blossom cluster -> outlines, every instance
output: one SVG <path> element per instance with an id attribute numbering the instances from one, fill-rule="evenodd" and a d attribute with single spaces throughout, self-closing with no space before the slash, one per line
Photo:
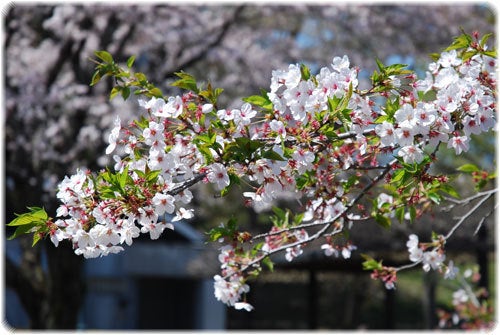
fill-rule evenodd
<path id="1" fill-rule="evenodd" d="M 89 173 L 78 171 L 75 175 L 65 178 L 59 186 L 57 196 L 62 204 L 57 211 L 58 220 L 54 223 L 61 229 L 55 229 L 51 238 L 56 245 L 63 239 L 71 240 L 76 253 L 88 258 L 92 258 L 122 251 L 121 244 L 131 245 L 134 239 L 142 233 L 149 233 L 150 239 L 158 239 L 165 229 L 174 229 L 173 223 L 180 220 L 193 218 L 193 210 L 184 208 L 194 197 L 189 189 L 178 186 L 189 180 L 201 175 L 206 176 L 206 180 L 214 184 L 219 190 L 230 184 L 225 167 L 218 162 L 206 167 L 203 158 L 188 134 L 174 134 L 169 127 L 174 127 L 168 119 L 178 117 L 185 107 L 186 100 L 177 97 L 167 100 L 153 98 L 147 101 L 139 101 L 140 105 L 150 113 L 151 117 L 145 125 L 132 124 L 128 127 L 122 125 L 119 116 L 115 120 L 114 127 L 110 133 L 106 153 L 111 154 L 118 150 L 120 154 L 113 154 L 115 174 L 108 171 L 103 178 L 95 178 Z M 122 185 L 117 185 L 109 175 L 122 178 Z M 199 108 L 205 112 L 212 107 L 208 103 Z M 106 189 L 107 194 L 101 194 Z M 168 216 L 170 222 L 165 221 Z"/>
<path id="2" fill-rule="evenodd" d="M 410 261 L 417 263 L 422 262 L 424 271 L 427 272 L 431 269 L 435 270 L 440 268 L 445 260 L 446 257 L 443 251 L 440 247 L 434 248 L 430 250 L 425 251 L 428 247 L 419 243 L 418 235 L 411 234 L 408 241 L 406 245 L 408 249 Z M 431 247 L 435 244 L 433 243 Z"/>
<path id="3" fill-rule="evenodd" d="M 350 258 L 354 245 L 334 246 L 330 237 L 349 229 L 354 221 L 371 215 L 360 201 L 383 178 L 391 178 L 390 170 L 400 169 L 402 164 L 420 164 L 431 155 L 440 143 L 444 143 L 458 155 L 468 150 L 470 137 L 492 129 L 495 125 L 495 59 L 479 52 L 464 61 L 455 50 L 444 52 L 429 67 L 425 79 L 417 80 L 415 74 L 401 71 L 387 76 L 380 82 L 374 77 L 372 90 L 358 89 L 358 69 L 351 66 L 348 56 L 334 57 L 329 67 L 321 68 L 314 77 L 301 65 L 291 65 L 285 70 L 273 70 L 269 92 L 260 97 L 257 107 L 247 102 L 239 108 L 221 109 L 198 91 L 164 99 L 156 96 L 138 102 L 146 116 L 124 126 L 118 116 L 110 133 L 106 153 L 115 159 L 114 171 L 105 171 L 96 176 L 82 171 L 62 181 L 57 196 L 62 202 L 50 236 L 55 245 L 65 238 L 72 242 L 76 253 L 88 258 L 119 252 L 143 232 L 155 240 L 167 229 L 173 229 L 176 221 L 194 217 L 193 209 L 187 208 L 194 196 L 188 188 L 201 181 L 211 184 L 215 190 L 223 193 L 237 180 L 245 178 L 252 189 L 242 195 L 259 212 L 272 206 L 278 198 L 285 196 L 302 200 L 304 212 L 292 224 L 286 214 L 266 233 L 250 259 L 234 246 L 235 233 L 224 237 L 230 242 L 220 252 L 221 274 L 214 277 L 215 298 L 235 308 L 250 310 L 252 306 L 240 300 L 249 290 L 246 280 L 247 264 L 257 264 L 273 253 L 284 251 L 286 260 L 291 261 L 302 254 L 302 248 L 309 242 L 320 237 L 328 241 L 320 247 L 327 254 Z M 445 266 L 441 240 L 433 241 L 429 246 L 419 243 L 417 235 L 411 235 L 407 245 L 411 262 L 423 264 L 423 270 L 444 270 L 447 277 L 454 276 L 454 265 Z M 396 193 L 378 196 L 374 217 L 395 204 Z M 394 287 L 395 271 L 390 268 L 379 268 L 374 277 L 382 278 L 388 288 Z M 305 227 L 321 227 L 313 233 Z M 378 104 L 380 98 L 385 99 L 386 106 Z M 397 158 L 388 164 L 388 155 Z M 378 175 L 368 173 L 369 169 L 378 171 Z M 386 214 L 393 218 L 393 207 Z"/>
<path id="4" fill-rule="evenodd" d="M 294 232 L 281 232 L 280 234 L 280 229 L 278 227 L 274 226 L 271 230 L 269 235 L 265 237 L 265 241 L 261 249 L 262 252 L 266 253 L 270 253 L 279 248 L 285 245 L 286 249 L 285 259 L 290 262 L 295 258 L 301 255 L 303 252 L 301 245 L 301 242 L 305 241 L 309 238 L 307 231 L 303 229 L 292 231 Z"/>
<path id="5" fill-rule="evenodd" d="M 493 327 L 495 322 L 494 317 L 493 307 L 487 299 L 489 294 L 483 287 L 475 287 L 481 277 L 479 273 L 468 267 L 466 270 L 458 274 L 458 288 L 452 294 L 451 306 L 448 310 L 442 309 L 438 309 L 439 322 L 438 324 L 440 328 L 451 328 L 489 330 Z"/>
<path id="6" fill-rule="evenodd" d="M 237 309 L 244 309 L 250 312 L 253 308 L 250 304 L 240 301 L 242 295 L 249 292 L 250 288 L 245 282 L 244 278 L 238 270 L 238 265 L 233 261 L 236 254 L 232 246 L 231 245 L 227 245 L 220 248 L 219 260 L 221 264 L 221 272 L 222 276 L 218 275 L 214 275 L 214 293 L 216 298 L 229 306 L 233 306 Z"/>
<path id="7" fill-rule="evenodd" d="M 356 250 L 357 248 L 355 245 L 349 244 L 346 245 L 341 247 L 337 246 L 330 242 L 331 243 L 326 243 L 321 246 L 321 248 L 326 256 L 330 256 L 334 255 L 335 257 L 339 257 L 339 251 L 341 252 L 340 253 L 344 259 L 349 259 L 351 256 L 352 251 Z"/>

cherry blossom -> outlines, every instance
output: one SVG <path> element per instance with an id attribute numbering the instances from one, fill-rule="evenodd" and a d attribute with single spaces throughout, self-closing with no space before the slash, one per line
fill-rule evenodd
<path id="1" fill-rule="evenodd" d="M 215 184 L 217 189 L 221 190 L 226 187 L 230 184 L 229 176 L 228 176 L 226 168 L 221 164 L 219 163 L 215 163 L 211 165 L 210 171 L 207 175 L 207 177 L 210 182 Z"/>
<path id="2" fill-rule="evenodd" d="M 458 155 L 469 150 L 469 137 L 465 136 L 453 136 L 448 142 L 448 148 L 452 148 L 455 149 L 456 154 Z"/>
<path id="3" fill-rule="evenodd" d="M 386 121 L 382 122 L 384 123 L 378 124 L 375 128 L 375 130 L 377 134 L 380 138 L 381 144 L 384 146 L 392 146 L 394 145 L 396 140 L 395 135 L 395 130 L 393 124 Z"/>
<path id="4" fill-rule="evenodd" d="M 154 197 L 152 199 L 153 205 L 155 206 L 155 210 L 159 217 L 165 213 L 172 214 L 175 210 L 175 198 L 172 196 L 168 194 L 160 193 L 156 193 Z"/>
<path id="5" fill-rule="evenodd" d="M 423 258 L 423 251 L 421 248 L 420 249 L 418 236 L 414 234 L 411 234 L 407 243 L 408 250 L 410 254 L 409 259 L 413 262 L 420 262 Z"/>
<path id="6" fill-rule="evenodd" d="M 466 302 L 469 300 L 469 297 L 467 293 L 464 289 L 459 289 L 453 293 L 453 304 L 456 305 Z"/>
<path id="7" fill-rule="evenodd" d="M 427 170 L 440 143 L 444 143 L 458 155 L 469 150 L 470 134 L 480 134 L 495 127 L 494 73 L 485 73 L 484 59 L 479 55 L 463 62 L 456 52 L 444 52 L 437 62 L 430 64 L 424 79 L 418 80 L 415 74 L 389 75 L 378 83 L 374 74 L 372 90 L 358 89 L 358 68 L 352 67 L 347 56 L 334 57 L 329 67 L 322 67 L 314 76 L 300 64 L 291 64 L 286 69 L 273 71 L 269 91 L 246 99 L 255 102 L 217 109 L 214 92 L 194 90 L 191 80 L 186 93 L 168 98 L 153 97 L 137 102 L 145 116 L 125 126 L 117 117 L 108 140 L 107 154 L 114 152 L 115 172 L 107 170 L 96 174 L 80 170 L 60 183 L 57 195 L 62 204 L 57 211 L 59 220 L 52 224 L 49 236 L 56 246 L 63 239 L 71 240 L 75 253 L 89 258 L 123 251 L 122 243 L 131 245 L 136 237 L 147 233 L 152 240 L 157 239 L 176 222 L 194 217 L 194 209 L 188 207 L 194 197 L 189 188 L 200 182 L 211 183 L 222 196 L 235 184 L 243 180 L 251 190 L 241 193 L 246 203 L 257 211 L 269 209 L 281 198 L 295 199 L 300 203 L 302 212 L 296 215 L 282 209 L 274 209 L 273 227 L 267 232 L 252 238 L 250 233 L 237 231 L 233 224 L 219 228 L 214 235 L 225 244 L 219 251 L 220 275 L 214 276 L 214 294 L 217 299 L 235 308 L 250 311 L 254 308 L 247 303 L 245 295 L 250 289 L 246 281 L 261 271 L 261 265 L 275 253 L 282 252 L 289 263 L 302 254 L 308 243 L 319 238 L 327 241 L 320 247 L 327 256 L 350 258 L 357 248 L 348 241 L 338 242 L 336 236 L 348 232 L 357 221 L 372 217 L 380 224 L 388 226 L 392 220 L 414 219 L 429 203 L 426 187 L 435 187 L 446 179 L 428 174 Z M 452 263 L 445 265 L 445 237 L 436 234 L 430 242 L 420 242 L 417 235 L 411 234 L 406 245 L 413 266 L 421 263 L 423 271 L 438 270 L 450 279 L 457 273 Z M 388 289 L 393 289 L 398 269 L 377 264 L 371 277 L 380 278 Z M 372 191 L 383 179 L 399 186 L 374 195 Z M 421 99 L 422 93 L 433 90 L 433 98 Z M 174 214 L 170 222 L 165 222 L 165 214 Z M 371 200 L 374 205 L 367 209 L 364 200 Z M 380 100 L 388 103 L 377 107 Z"/>
<path id="8" fill-rule="evenodd" d="M 432 251 L 424 252 L 422 261 L 423 263 L 423 270 L 427 272 L 431 269 L 435 270 L 441 267 L 441 266 L 446 258 L 444 254 L 440 252 L 435 250 L 430 250 Z"/>
<path id="9" fill-rule="evenodd" d="M 119 116 L 116 116 L 114 123 L 114 127 L 111 131 L 110 136 L 109 134 L 108 141 L 109 143 L 105 151 L 106 154 L 109 154 L 113 152 L 116 147 L 116 144 L 120 134 L 121 126 L 121 121 Z"/>
<path id="10" fill-rule="evenodd" d="M 455 266 L 454 267 L 454 263 L 451 259 L 446 267 L 446 269 L 444 275 L 443 274 L 444 279 L 454 279 L 457 275 L 459 273 L 459 269 Z"/>
<path id="11" fill-rule="evenodd" d="M 243 309 L 249 312 L 253 310 L 254 308 L 253 306 L 245 302 L 236 302 L 234 306 L 236 310 L 240 310 Z"/>
<path id="12" fill-rule="evenodd" d="M 326 256 L 330 256 L 335 255 L 333 256 L 338 257 L 339 254 L 338 251 L 332 244 L 328 243 L 322 245 L 321 248 L 324 252 Z"/>
<path id="13" fill-rule="evenodd" d="M 456 50 L 450 50 L 452 51 L 440 53 L 442 54 L 441 55 L 438 61 L 438 64 L 442 66 L 444 68 L 457 66 L 461 64 L 461 61 L 457 56 Z"/>
<path id="14" fill-rule="evenodd" d="M 413 145 L 407 145 L 409 146 L 405 146 L 398 151 L 398 155 L 403 158 L 404 162 L 410 164 L 416 163 L 420 163 L 423 159 L 424 158 L 424 154 L 422 150 L 417 146 Z"/>
<path id="15" fill-rule="evenodd" d="M 274 120 L 273 119 L 270 123 L 270 129 L 276 133 L 275 143 L 281 143 L 286 137 L 286 130 L 282 121 Z"/>
<path id="16" fill-rule="evenodd" d="M 349 244 L 349 245 L 343 248 L 341 252 L 344 259 L 349 259 L 351 256 L 351 252 L 357 249 L 357 247 L 351 244 Z"/>

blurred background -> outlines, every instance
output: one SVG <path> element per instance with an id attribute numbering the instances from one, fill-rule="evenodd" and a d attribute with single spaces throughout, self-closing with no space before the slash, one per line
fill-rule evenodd
<path id="1" fill-rule="evenodd" d="M 137 5 L 11 3 L 2 7 L 5 176 L 5 210 L 2 217 L 7 223 L 28 206 L 44 206 L 50 214 L 57 208 L 55 190 L 59 181 L 80 167 L 98 170 L 112 163 L 103 155 L 108 135 L 116 113 L 125 121 L 138 116 L 137 103 L 132 96 L 126 103 L 120 98 L 108 99 L 113 82 L 105 81 L 94 87 L 89 87 L 94 65 L 91 59 L 95 50 L 107 50 L 121 63 L 132 55 L 136 56 L 135 70 L 142 72 L 166 94 L 179 93 L 170 84 L 176 72 L 182 70 L 225 90 L 219 103 L 229 107 L 241 104 L 241 97 L 259 93 L 261 88 L 268 89 L 272 71 L 299 62 L 309 65 L 313 72 L 330 64 L 334 56 L 348 55 L 352 63 L 360 68 L 361 85 L 368 85 L 368 78 L 375 68 L 375 57 L 386 63 L 404 63 L 421 74 L 425 73 L 430 53 L 441 52 L 463 28 L 468 34 L 477 31 L 483 34 L 495 31 L 496 18 L 494 10 L 486 4 L 398 5 L 315 5 L 311 4 L 277 5 L 176 5 L 165 3 Z M 273 273 L 266 272 L 252 284 L 249 300 L 256 308 L 250 313 L 228 309 L 213 297 L 212 276 L 218 272 L 217 247 L 206 243 L 203 231 L 224 222 L 234 214 L 249 231 L 261 230 L 269 225 L 266 213 L 257 213 L 243 205 L 243 200 L 235 193 L 223 199 L 214 199 L 212 190 L 200 186 L 195 192 L 196 217 L 190 222 L 182 222 L 155 242 L 141 238 L 120 254 L 89 260 L 74 255 L 69 244 L 54 248 L 50 242 L 31 247 L 30 238 L 5 241 L 4 319 L 10 327 L 21 329 L 423 329 L 437 327 L 436 309 L 449 307 L 453 287 L 439 279 L 438 274 L 409 271 L 400 276 L 397 291 L 388 291 L 361 269 L 360 252 L 383 258 L 385 264 L 399 264 L 408 260 L 405 244 L 410 231 L 429 236 L 432 230 L 442 232 L 451 226 L 450 215 L 444 216 L 439 213 L 411 226 L 395 225 L 389 231 L 368 222 L 353 228 L 353 243 L 361 248 L 349 261 L 326 258 L 317 247 L 289 265 L 281 256 Z M 448 244 L 448 256 L 463 268 L 479 264 L 483 286 L 494 292 L 494 234 L 491 216 L 477 235 L 472 236 L 477 223 L 470 224 Z M 450 173 L 459 165 L 469 161 L 487 168 L 494 166 L 495 141 L 492 133 L 474 139 L 473 150 L 458 159 L 442 150 L 438 169 Z M 470 194 L 471 186 L 464 180 L 457 180 L 456 185 L 462 195 Z M 483 212 L 491 211 L 493 204 L 488 202 Z M 5 228 L 6 237 L 13 232 Z"/>

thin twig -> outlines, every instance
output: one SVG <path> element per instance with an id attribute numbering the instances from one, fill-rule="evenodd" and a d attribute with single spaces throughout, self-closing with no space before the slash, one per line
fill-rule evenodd
<path id="1" fill-rule="evenodd" d="M 492 196 L 496 193 L 496 189 L 491 191 L 485 192 L 483 192 L 483 196 L 484 196 L 475 206 L 462 216 L 458 221 L 452 228 L 444 238 L 446 240 L 453 235 L 454 232 L 462 225 L 464 221 L 468 218 L 485 202 Z"/>
<path id="2" fill-rule="evenodd" d="M 484 216 L 482 218 L 478 224 L 478 225 L 475 230 L 473 234 L 473 236 L 475 236 L 486 220 L 493 212 L 495 212 L 499 205 L 500 204 L 496 203 L 493 209 Z"/>
<path id="3" fill-rule="evenodd" d="M 421 263 L 422 262 L 421 260 L 416 262 L 415 262 L 400 266 L 401 267 L 394 268 L 396 272 L 403 270 L 409 269 L 414 267 Z"/>
<path id="4" fill-rule="evenodd" d="M 328 222 L 315 222 L 310 224 L 302 225 L 302 229 L 304 226 L 321 225 L 325 225 L 314 234 L 303 240 L 281 246 L 268 252 L 263 252 L 263 254 L 243 266 L 239 271 L 243 272 L 261 261 L 266 257 L 296 246 L 302 245 L 315 240 L 324 234 L 325 234 L 332 224 L 347 213 L 356 203 L 360 201 L 363 196 L 381 180 L 383 179 L 386 174 L 390 171 L 391 167 L 396 161 L 395 159 L 387 164 L 385 169 L 380 173 L 368 184 L 364 188 L 344 209 Z M 294 229 L 300 229 L 297 225 L 296 227 L 285 228 L 285 229 L 278 232 L 269 232 L 266 234 L 261 234 L 254 237 L 252 239 L 260 238 L 277 234 Z M 338 233 L 342 232 L 342 229 L 338 229 Z M 335 232 L 335 231 L 329 234 L 331 237 Z"/>
<path id="5" fill-rule="evenodd" d="M 495 188 L 487 191 L 479 192 L 469 197 L 461 199 L 457 199 L 449 197 L 444 197 L 445 200 L 452 203 L 450 206 L 444 208 L 443 211 L 448 211 L 458 205 L 464 205 L 469 203 L 476 199 L 483 197 L 483 196 L 498 192 L 499 188 Z"/>
<path id="6" fill-rule="evenodd" d="M 457 200 L 456 204 L 464 205 L 469 203 L 474 200 L 478 198 L 483 197 L 475 206 L 464 215 L 460 219 L 444 238 L 446 240 L 451 237 L 458 227 L 469 217 L 485 202 L 499 189 L 493 189 L 493 190 L 482 192 L 463 200 L 459 201 Z M 414 267 L 423 262 L 420 259 L 419 261 L 411 263 L 395 268 L 396 272 Z M 499 204 L 496 204 L 493 210 L 489 212 L 482 218 L 474 234 L 475 236 L 486 219 L 495 211 Z"/>
<path id="7" fill-rule="evenodd" d="M 180 183 L 180 185 L 167 192 L 170 195 L 176 195 L 180 193 L 186 189 L 194 185 L 205 178 L 207 174 L 205 173 L 201 173 L 192 178 Z"/>

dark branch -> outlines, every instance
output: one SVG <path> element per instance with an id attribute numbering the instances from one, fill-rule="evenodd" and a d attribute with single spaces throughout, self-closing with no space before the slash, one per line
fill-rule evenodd
<path id="1" fill-rule="evenodd" d="M 184 182 L 180 183 L 180 185 L 169 191 L 168 194 L 173 196 L 178 194 L 192 186 L 204 179 L 206 177 L 206 173 L 202 173 Z"/>
<path id="2" fill-rule="evenodd" d="M 173 69 L 164 74 L 164 78 L 168 78 L 173 77 L 175 73 L 186 69 L 196 63 L 204 59 L 206 55 L 211 49 L 220 44 L 225 37 L 231 26 L 236 22 L 238 18 L 245 6 L 246 5 L 239 5 L 234 11 L 232 17 L 225 22 L 222 26 L 216 37 L 188 59 L 176 65 L 175 69 Z"/>

